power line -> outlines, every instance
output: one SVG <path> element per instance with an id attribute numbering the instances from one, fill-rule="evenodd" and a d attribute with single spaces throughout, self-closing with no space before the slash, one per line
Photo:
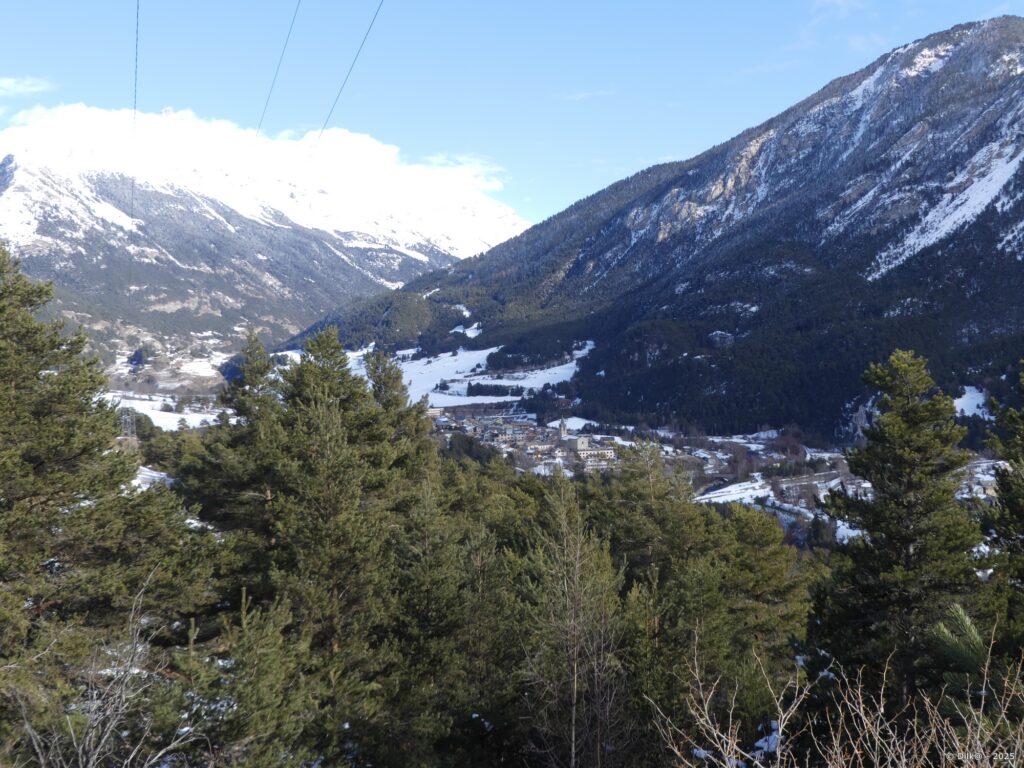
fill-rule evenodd
<path id="1" fill-rule="evenodd" d="M 380 0 L 375 13 L 358 48 L 334 101 L 321 129 L 318 139 L 321 137 L 329 121 L 346 85 L 374 24 L 383 4 L 384 0 Z"/>
<path id="2" fill-rule="evenodd" d="M 139 51 L 140 9 L 141 0 L 136 0 L 134 61 L 133 86 L 132 139 L 133 151 L 137 151 L 137 129 L 136 125 L 137 115 L 138 73 Z M 128 278 L 126 288 L 130 305 L 132 300 L 132 277 L 134 257 L 133 251 L 129 248 Z M 133 168 L 130 191 L 130 215 L 131 225 L 134 231 L 134 216 L 136 175 Z"/>
<path id="3" fill-rule="evenodd" d="M 301 4 L 301 0 L 297 0 L 282 50 L 279 57 L 258 125 L 256 135 L 259 136 L 260 132 L 271 98 L 278 76 L 289 42 L 295 22 Z"/>

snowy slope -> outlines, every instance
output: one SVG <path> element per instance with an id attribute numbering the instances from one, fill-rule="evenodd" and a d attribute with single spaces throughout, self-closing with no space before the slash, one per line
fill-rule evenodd
<path id="1" fill-rule="evenodd" d="M 531 389 L 540 390 L 545 385 L 569 380 L 577 372 L 579 361 L 593 349 L 593 342 L 587 342 L 582 350 L 575 351 L 572 362 L 509 373 L 495 373 L 487 371 L 487 357 L 501 347 L 478 350 L 460 349 L 445 355 L 412 358 L 414 350 L 400 350 L 395 354 L 408 390 L 410 402 L 416 402 L 425 395 L 431 407 L 449 407 L 469 404 L 513 402 L 520 400 L 520 395 L 495 396 L 483 395 L 466 395 L 469 383 L 524 387 L 524 392 Z M 350 369 L 356 374 L 365 377 L 365 356 L 372 348 L 366 348 L 348 353 Z M 301 350 L 290 350 L 283 353 L 294 361 L 301 356 Z M 437 387 L 443 381 L 447 383 L 448 389 L 442 390 Z"/>
<path id="2" fill-rule="evenodd" d="M 294 137 L 266 137 L 223 121 L 203 120 L 187 110 L 144 114 L 70 105 L 22 112 L 0 134 L 0 239 L 8 242 L 31 275 L 56 281 L 63 310 L 98 332 L 176 336 L 207 329 L 237 335 L 236 326 L 254 325 L 278 340 L 297 331 L 323 313 L 358 296 L 396 288 L 422 272 L 483 251 L 522 230 L 527 224 L 491 195 L 501 187 L 491 168 L 478 163 L 412 163 L 401 157 L 398 148 L 340 129 Z"/>
<path id="3" fill-rule="evenodd" d="M 418 249 L 429 245 L 459 258 L 474 255 L 520 232 L 525 224 L 511 209 L 486 194 L 501 187 L 484 168 L 464 165 L 438 166 L 402 163 L 396 147 L 381 144 L 370 137 L 336 129 L 292 139 L 261 136 L 227 122 L 202 120 L 187 110 L 138 115 L 134 123 L 130 111 L 107 111 L 78 104 L 23 112 L 13 119 L 14 126 L 0 132 L 0 157 L 11 155 L 26 177 L 6 191 L 0 213 L 0 226 L 10 240 L 21 243 L 36 232 L 32 226 L 41 193 L 63 192 L 76 223 L 86 225 L 97 220 L 128 230 L 135 229 L 126 212 L 100 200 L 89 180 L 95 176 L 134 177 L 139 187 L 170 194 L 185 194 L 218 202 L 245 218 L 264 224 L 281 224 L 282 217 L 299 226 L 336 234 L 366 232 L 374 245 L 382 239 L 421 256 Z M 354 237 L 347 240 L 358 247 L 367 243 Z"/>

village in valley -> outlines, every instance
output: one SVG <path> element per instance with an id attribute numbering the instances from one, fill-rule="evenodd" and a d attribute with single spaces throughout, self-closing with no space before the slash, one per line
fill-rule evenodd
<path id="1" fill-rule="evenodd" d="M 534 415 L 509 404 L 476 404 L 428 409 L 438 437 L 450 446 L 454 435 L 464 435 L 502 456 L 520 471 L 541 475 L 615 472 L 626 453 L 644 443 L 656 447 L 669 470 L 682 472 L 694 489 L 696 501 L 712 504 L 738 503 L 760 508 L 777 516 L 793 537 L 805 536 L 812 525 L 824 525 L 842 540 L 856 532 L 825 516 L 822 506 L 825 496 L 836 492 L 865 497 L 872 496 L 871 484 L 851 473 L 841 449 L 817 450 L 802 444 L 799 432 L 770 429 L 747 435 L 720 436 L 686 435 L 665 429 L 642 431 L 629 427 L 602 425 L 577 417 L 567 417 L 539 425 Z M 976 456 L 965 469 L 961 480 L 960 497 L 990 500 L 994 497 L 997 460 Z"/>
<path id="2" fill-rule="evenodd" d="M 579 361 L 593 346 L 582 342 L 570 357 L 554 366 L 496 373 L 488 369 L 487 356 L 494 348 L 430 356 L 417 349 L 399 351 L 395 356 L 405 375 L 411 401 L 425 398 L 436 440 L 453 454 L 473 454 L 475 445 L 488 456 L 501 457 L 520 472 L 545 476 L 616 472 L 628 452 L 644 445 L 656 448 L 668 471 L 681 474 L 691 484 L 696 502 L 714 504 L 738 503 L 768 511 L 781 521 L 792 539 L 807 538 L 812 527 L 823 526 L 840 539 L 856 533 L 825 515 L 823 500 L 833 492 L 870 498 L 871 485 L 850 472 L 841 447 L 812 447 L 798 427 L 768 428 L 750 434 L 718 436 L 701 433 L 597 423 L 571 414 L 572 403 L 554 395 L 564 416 L 548 421 L 525 409 L 519 396 L 548 392 L 575 372 Z M 209 384 L 224 356 L 196 357 L 194 352 L 118 364 L 114 380 L 126 389 L 108 393 L 108 399 L 151 420 L 157 429 L 202 428 L 216 421 L 220 412 Z M 995 492 L 996 461 L 979 453 L 962 472 L 960 497 L 990 500 Z M 986 417 L 982 393 L 972 390 L 955 402 L 959 413 Z M 372 347 L 348 353 L 352 372 L 365 376 L 365 357 Z M 852 431 L 859 435 L 871 420 L 867 409 L 861 408 L 851 422 Z M 282 367 L 294 363 L 300 355 L 292 351 L 279 356 Z"/>

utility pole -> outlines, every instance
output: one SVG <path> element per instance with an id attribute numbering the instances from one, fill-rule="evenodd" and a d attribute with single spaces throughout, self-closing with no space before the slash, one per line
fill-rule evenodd
<path id="1" fill-rule="evenodd" d="M 134 409 L 126 407 L 120 407 L 118 411 L 121 427 L 121 434 L 117 441 L 132 448 L 138 448 L 138 440 L 136 432 L 136 413 Z"/>

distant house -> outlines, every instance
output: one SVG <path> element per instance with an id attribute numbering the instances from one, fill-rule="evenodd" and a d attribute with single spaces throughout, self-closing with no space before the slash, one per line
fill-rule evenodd
<path id="1" fill-rule="evenodd" d="M 567 439 L 570 448 L 574 451 L 578 453 L 581 451 L 585 451 L 590 449 L 590 437 L 585 435 L 572 437 Z"/>
<path id="2" fill-rule="evenodd" d="M 576 453 L 579 459 L 585 462 L 595 461 L 607 461 L 615 458 L 615 451 L 611 448 L 597 446 L 593 446 L 583 449 L 578 449 Z"/>

